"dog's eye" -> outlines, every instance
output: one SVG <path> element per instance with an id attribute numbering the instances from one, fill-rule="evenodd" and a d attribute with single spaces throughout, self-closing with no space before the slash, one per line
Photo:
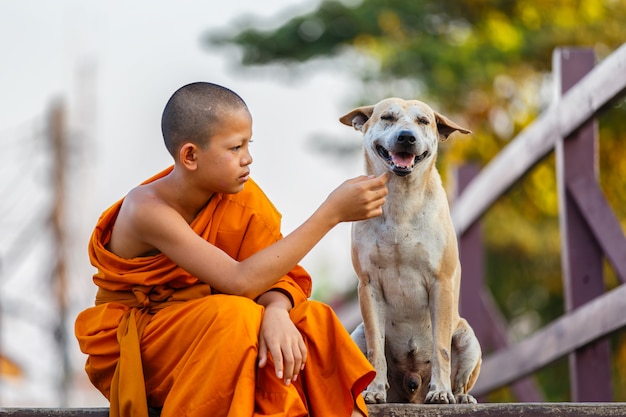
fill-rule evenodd
<path id="1" fill-rule="evenodd" d="M 395 119 L 393 115 L 389 114 L 384 114 L 380 116 L 381 120 L 389 121 L 393 121 Z"/>
<path id="2" fill-rule="evenodd" d="M 419 124 L 427 125 L 431 123 L 430 122 L 427 118 L 420 117 L 416 119 Z"/>

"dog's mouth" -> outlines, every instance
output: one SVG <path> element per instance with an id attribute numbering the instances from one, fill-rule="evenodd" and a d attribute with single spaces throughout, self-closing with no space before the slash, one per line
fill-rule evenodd
<path id="1" fill-rule="evenodd" d="M 427 157 L 430 152 L 426 151 L 419 155 L 406 152 L 397 152 L 389 151 L 380 145 L 377 145 L 376 149 L 379 156 L 389 163 L 391 169 L 397 176 L 405 176 L 411 173 L 416 165 Z"/>

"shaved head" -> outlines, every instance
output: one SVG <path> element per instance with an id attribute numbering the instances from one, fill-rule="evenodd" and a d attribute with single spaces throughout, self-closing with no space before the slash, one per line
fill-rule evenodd
<path id="1" fill-rule="evenodd" d="M 185 142 L 191 142 L 203 148 L 207 145 L 212 134 L 214 126 L 222 122 L 225 115 L 231 112 L 243 109 L 247 110 L 247 106 L 241 97 L 230 89 L 216 84 L 205 82 L 196 82 L 182 87 L 173 94 L 164 108 L 161 125 L 165 145 L 171 155 L 176 159 L 178 150 Z"/>

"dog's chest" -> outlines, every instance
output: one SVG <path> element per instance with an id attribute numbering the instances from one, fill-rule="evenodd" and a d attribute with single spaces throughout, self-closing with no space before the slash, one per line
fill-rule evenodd
<path id="1" fill-rule="evenodd" d="M 361 270 L 360 277 L 365 277 L 371 283 L 387 306 L 388 312 L 394 317 L 398 324 L 402 323 L 429 322 L 428 293 L 435 283 L 446 249 L 445 238 L 439 225 L 421 211 L 414 215 L 401 218 L 384 216 L 365 222 L 360 222 L 353 225 L 353 251 L 356 270 Z"/>
<path id="2" fill-rule="evenodd" d="M 402 270 L 407 269 L 409 273 L 418 269 L 422 270 L 436 268 L 442 258 L 445 247 L 444 236 L 426 219 L 416 216 L 406 221 L 400 221 L 381 218 L 374 221 L 362 222 L 353 226 L 353 243 L 355 251 L 359 254 L 360 261 L 378 269 L 397 269 Z"/>

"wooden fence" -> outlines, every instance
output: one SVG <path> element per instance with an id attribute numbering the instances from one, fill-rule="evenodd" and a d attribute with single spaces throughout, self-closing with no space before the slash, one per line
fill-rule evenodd
<path id="1" fill-rule="evenodd" d="M 606 200 L 599 186 L 597 176 L 597 117 L 607 105 L 626 95 L 626 43 L 595 67 L 595 56 L 591 50 L 564 48 L 556 50 L 553 56 L 553 67 L 558 100 L 531 125 L 523 131 L 482 170 L 466 167 L 459 171 L 459 186 L 461 190 L 452 207 L 452 217 L 460 242 L 461 261 L 463 269 L 461 311 L 472 325 L 482 343 L 496 350 L 485 356 L 480 377 L 472 393 L 483 395 L 510 384 L 520 401 L 542 401 L 541 395 L 528 376 L 559 358 L 569 356 L 572 402 L 608 402 L 612 401 L 609 335 L 626 325 L 626 240 L 620 224 Z M 490 206 L 547 155 L 554 151 L 556 160 L 556 173 L 559 198 L 565 314 L 519 343 L 508 344 L 506 325 L 483 281 L 480 219 Z M 604 287 L 603 261 L 606 257 L 621 282 L 617 288 L 607 292 Z"/>

